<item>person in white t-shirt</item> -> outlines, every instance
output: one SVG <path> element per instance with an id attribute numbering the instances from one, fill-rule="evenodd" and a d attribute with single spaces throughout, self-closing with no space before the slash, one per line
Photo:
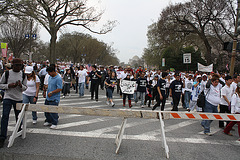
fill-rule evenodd
<path id="1" fill-rule="evenodd" d="M 190 111 L 189 106 L 191 96 L 192 92 L 193 80 L 192 81 L 193 75 L 191 74 L 189 74 L 187 78 L 184 80 L 183 79 L 183 83 L 185 83 L 184 94 L 184 101 L 185 105 L 184 105 L 187 110 Z"/>
<path id="2" fill-rule="evenodd" d="M 84 66 L 82 65 L 80 65 L 80 70 L 78 72 L 78 79 L 79 93 L 79 97 L 83 97 L 84 95 L 84 86 L 86 78 L 88 75 L 86 71 L 85 69 L 84 71 Z"/>
<path id="3" fill-rule="evenodd" d="M 233 81 L 231 85 L 231 94 L 232 96 L 235 92 L 237 87 L 238 82 L 240 82 L 240 76 L 235 74 L 233 77 Z"/>
<path id="4" fill-rule="evenodd" d="M 195 106 L 197 111 L 202 111 L 202 108 L 198 107 L 197 105 L 197 101 L 198 97 L 201 92 L 200 93 L 201 87 L 201 79 L 202 79 L 201 75 L 199 75 L 196 77 L 196 81 L 193 83 L 193 87 L 191 88 L 193 88 L 191 96 L 190 105 L 190 111 L 193 111 L 195 108 Z"/>
<path id="5" fill-rule="evenodd" d="M 220 103 L 220 91 L 223 85 L 219 84 L 219 76 L 216 74 L 215 73 L 209 81 L 208 81 L 206 85 L 207 91 L 205 94 L 206 95 L 206 99 L 205 103 L 204 112 L 213 113 L 218 113 L 218 109 L 217 108 Z M 204 129 L 204 134 L 211 136 L 212 134 L 210 132 L 210 125 L 212 121 L 213 120 L 203 120 L 201 123 L 201 124 Z"/>
<path id="6" fill-rule="evenodd" d="M 26 66 L 24 71 L 27 76 L 27 85 L 26 83 L 27 88 L 23 93 L 23 103 L 28 104 L 28 103 L 32 104 L 36 104 L 38 97 L 40 83 L 40 79 L 36 76 L 32 66 Z M 33 124 L 36 124 L 37 122 L 37 113 L 34 111 L 32 111 L 32 114 Z"/>
<path id="7" fill-rule="evenodd" d="M 229 105 L 230 107 L 231 97 L 231 90 L 230 86 L 232 82 L 232 77 L 230 76 L 226 76 L 225 79 L 225 86 L 221 89 L 221 93 L 220 108 L 220 113 L 230 113 L 230 111 L 228 107 Z M 224 128 L 224 121 L 219 121 L 219 128 Z M 227 124 L 231 123 L 229 122 L 231 121 L 227 121 Z"/>

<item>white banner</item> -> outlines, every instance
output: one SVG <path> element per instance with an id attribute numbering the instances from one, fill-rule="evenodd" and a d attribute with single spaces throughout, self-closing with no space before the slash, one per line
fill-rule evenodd
<path id="1" fill-rule="evenodd" d="M 198 64 L 198 71 L 205 72 L 212 72 L 213 70 L 213 64 L 209 65 L 210 66 L 205 66 L 199 63 Z"/>
<path id="2" fill-rule="evenodd" d="M 136 87 L 136 81 L 121 80 L 120 82 L 120 86 L 122 93 L 127 94 L 134 94 L 134 91 Z"/>

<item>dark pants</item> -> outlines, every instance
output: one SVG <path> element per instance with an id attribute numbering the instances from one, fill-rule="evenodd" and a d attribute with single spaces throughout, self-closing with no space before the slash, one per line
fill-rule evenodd
<path id="1" fill-rule="evenodd" d="M 58 123 L 58 117 L 59 119 L 58 113 L 51 113 L 45 112 L 45 116 L 46 118 L 45 122 L 52 123 L 50 124 L 57 125 Z M 49 101 L 46 99 L 45 101 L 45 105 L 51 105 L 58 106 L 59 102 L 57 100 L 53 101 Z"/>
<path id="2" fill-rule="evenodd" d="M 149 101 L 148 106 L 149 108 L 151 103 L 152 97 L 149 97 L 147 93 L 145 96 L 145 100 L 144 104 L 148 103 L 146 102 Z"/>
<path id="3" fill-rule="evenodd" d="M 220 113 L 232 113 L 228 110 L 228 106 L 224 105 L 220 105 Z M 219 121 L 219 127 L 224 127 L 224 121 Z M 230 122 L 231 121 L 226 121 L 227 123 L 226 127 Z"/>
<path id="4" fill-rule="evenodd" d="M 117 95 L 119 93 L 120 89 L 120 79 L 117 79 Z"/>
<path id="5" fill-rule="evenodd" d="M 127 96 L 129 101 L 130 99 L 131 101 L 132 95 L 133 94 L 124 94 L 123 92 L 123 98 L 125 101 Z"/>
<path id="6" fill-rule="evenodd" d="M 182 94 L 179 94 L 175 95 L 177 94 L 172 94 L 173 103 L 173 107 L 172 111 L 178 111 L 178 107 L 181 95 Z"/>
<path id="7" fill-rule="evenodd" d="M 66 96 L 68 92 L 69 93 L 70 93 L 70 89 L 71 83 L 64 83 L 63 91 L 63 95 Z"/>
<path id="8" fill-rule="evenodd" d="M 43 90 L 44 82 L 45 76 L 46 75 L 40 77 L 40 90 Z"/>
<path id="9" fill-rule="evenodd" d="M 161 101 L 160 96 L 158 93 L 156 97 L 157 103 L 154 105 L 152 110 L 155 110 L 159 105 L 160 107 L 160 105 L 162 102 L 161 111 L 164 111 L 166 100 L 166 95 L 163 95 L 163 99 Z"/>
<path id="10" fill-rule="evenodd" d="M 167 88 L 166 89 L 166 98 L 170 97 L 169 96 L 169 90 L 171 89 Z"/>
<path id="11" fill-rule="evenodd" d="M 185 103 L 185 97 L 184 96 L 186 95 L 182 94 L 181 103 L 182 101 L 182 107 L 185 108 L 186 108 Z"/>
<path id="12" fill-rule="evenodd" d="M 99 82 L 91 81 L 91 99 L 93 99 L 94 95 L 95 92 L 95 99 L 98 100 L 98 92 L 99 86 Z"/>
<path id="13" fill-rule="evenodd" d="M 1 135 L 0 137 L 5 138 L 6 140 L 7 136 L 7 130 L 9 118 L 9 116 L 12 106 L 14 109 L 15 117 L 16 121 L 18 120 L 18 116 L 21 111 L 20 110 L 16 110 L 16 103 L 22 103 L 22 101 L 16 101 L 9 99 L 4 99 L 3 102 L 3 109 L 2 113 L 1 126 Z"/>

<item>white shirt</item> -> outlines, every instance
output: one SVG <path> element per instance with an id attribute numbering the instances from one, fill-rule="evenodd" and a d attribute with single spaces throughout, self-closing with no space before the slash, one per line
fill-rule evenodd
<path id="1" fill-rule="evenodd" d="M 215 88 L 213 85 L 210 85 L 210 90 L 207 89 L 206 93 L 207 92 L 206 94 L 205 92 L 206 98 L 206 100 L 211 104 L 215 106 L 218 106 L 216 105 L 220 104 L 220 93 L 221 85 L 217 85 Z"/>
<path id="2" fill-rule="evenodd" d="M 191 79 L 192 80 L 186 79 L 185 80 L 185 86 L 184 90 L 187 91 L 192 92 L 193 80 Z"/>
<path id="3" fill-rule="evenodd" d="M 86 79 L 87 74 L 88 75 L 86 71 L 87 70 L 79 70 L 78 72 L 78 76 L 79 78 L 78 83 L 84 83 Z"/>
<path id="4" fill-rule="evenodd" d="M 121 79 L 122 77 L 122 75 L 124 71 L 120 71 L 118 70 L 116 71 L 117 77 L 117 79 Z"/>
<path id="5" fill-rule="evenodd" d="M 44 81 L 44 85 L 48 85 L 48 80 L 50 75 L 48 74 L 46 74 L 45 77 Z"/>
<path id="6" fill-rule="evenodd" d="M 205 81 L 201 81 L 201 91 L 200 92 L 204 91 L 205 92 L 206 92 L 206 88 L 207 80 Z"/>
<path id="7" fill-rule="evenodd" d="M 231 104 L 231 113 L 240 113 L 240 96 L 239 98 L 238 94 L 234 93 L 236 94 L 233 94 Z"/>
<path id="8" fill-rule="evenodd" d="M 230 87 L 231 89 L 231 97 L 235 92 L 237 87 L 237 83 L 233 82 L 232 83 Z"/>
<path id="9" fill-rule="evenodd" d="M 32 80 L 34 79 L 28 80 L 27 81 L 26 87 L 27 85 L 27 90 L 26 90 L 22 93 L 28 96 L 35 96 L 36 94 L 36 83 L 40 83 L 40 78 L 39 80 L 38 76 L 36 76 L 36 81 Z"/>
<path id="10" fill-rule="evenodd" d="M 220 103 L 221 105 L 225 105 L 228 106 L 228 104 L 223 97 L 224 96 L 226 96 L 229 102 L 231 101 L 231 88 L 226 85 L 221 89 L 221 98 Z"/>
<path id="11" fill-rule="evenodd" d="M 197 101 L 198 97 L 198 96 L 201 92 L 200 93 L 201 88 L 201 84 L 197 84 L 199 85 L 197 87 L 193 87 L 193 90 L 191 96 L 192 96 L 191 99 L 193 101 Z M 193 85 L 196 85 L 197 83 L 198 82 L 194 82 Z"/>
<path id="12" fill-rule="evenodd" d="M 121 75 L 121 79 L 122 79 L 126 78 L 128 73 L 126 73 L 128 72 L 124 73 L 124 70 Z"/>

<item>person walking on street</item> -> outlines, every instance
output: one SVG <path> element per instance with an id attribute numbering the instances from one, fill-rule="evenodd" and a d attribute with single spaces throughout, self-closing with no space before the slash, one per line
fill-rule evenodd
<path id="1" fill-rule="evenodd" d="M 218 109 L 217 108 L 220 103 L 220 91 L 223 85 L 219 84 L 219 76 L 216 74 L 214 74 L 211 79 L 207 82 L 206 86 L 207 90 L 207 93 L 205 93 L 206 97 L 205 105 L 204 110 L 204 112 L 211 113 L 218 113 Z M 210 132 L 210 125 L 212 121 L 213 120 L 203 120 L 201 123 L 201 124 L 204 129 L 204 134 L 211 136 L 213 135 Z"/>
<path id="2" fill-rule="evenodd" d="M 3 108 L 1 122 L 1 127 L 0 144 L 0 148 L 2 148 L 7 137 L 7 132 L 9 117 L 10 112 L 12 107 L 14 108 L 15 117 L 16 121 L 17 121 L 20 111 L 16 109 L 16 103 L 22 103 L 23 97 L 21 93 L 27 89 L 26 82 L 27 84 L 27 80 L 24 75 L 23 71 L 21 71 L 23 65 L 23 61 L 19 58 L 15 58 L 12 62 L 12 70 L 5 72 L 4 73 L 1 78 L 0 83 L 0 87 L 1 89 L 5 89 L 5 93 L 3 101 Z"/>
<path id="3" fill-rule="evenodd" d="M 228 106 L 232 105 L 230 104 L 231 102 L 231 88 L 230 88 L 232 81 L 232 77 L 228 75 L 225 78 L 225 85 L 221 90 L 220 108 L 220 113 L 231 113 L 231 111 L 230 111 Z M 224 128 L 224 121 L 219 121 L 219 128 Z M 231 121 L 227 121 L 227 124 L 231 123 L 229 122 Z"/>
<path id="4" fill-rule="evenodd" d="M 63 98 L 65 98 L 65 96 L 69 93 L 70 96 L 70 88 L 72 85 L 72 76 L 71 71 L 68 67 L 66 70 L 66 72 L 63 77 L 63 81 L 64 85 L 63 90 Z"/>
<path id="5" fill-rule="evenodd" d="M 143 76 L 145 76 L 145 73 L 143 72 L 139 72 L 140 77 L 138 78 L 137 83 L 137 91 L 138 93 L 137 98 L 139 98 L 140 96 L 141 101 L 141 105 L 140 103 L 141 108 L 144 108 L 145 95 L 146 93 L 147 79 Z"/>
<path id="6" fill-rule="evenodd" d="M 126 101 L 126 97 L 128 97 L 128 101 L 129 107 L 130 109 L 132 107 L 131 100 L 131 99 L 133 96 L 133 94 L 129 94 L 123 93 L 123 107 L 125 107 Z M 122 80 L 131 81 L 130 77 L 130 73 L 128 73 L 126 77 L 127 78 L 125 78 Z"/>
<path id="7" fill-rule="evenodd" d="M 157 103 L 153 106 L 152 110 L 155 110 L 159 105 L 160 107 L 160 102 L 161 104 L 162 102 L 161 111 L 164 111 L 166 100 L 166 78 L 168 74 L 167 72 L 162 72 L 162 78 L 159 79 L 157 85 L 157 94 L 156 99 L 157 97 Z"/>
<path id="8" fill-rule="evenodd" d="M 47 96 L 45 101 L 45 105 L 53 105 L 58 106 L 58 105 L 60 101 L 60 93 L 62 90 L 62 79 L 59 74 L 55 71 L 55 67 L 51 66 L 47 68 L 47 71 L 49 75 L 47 89 Z M 44 125 L 45 126 L 50 126 L 50 129 L 56 129 L 57 127 L 58 121 L 58 117 L 59 119 L 58 113 L 51 113 L 45 112 L 45 115 L 46 119 Z"/>
<path id="9" fill-rule="evenodd" d="M 231 106 L 231 113 L 234 114 L 240 114 L 240 82 L 238 82 L 236 90 L 232 97 Z M 231 131 L 233 126 L 237 123 L 238 125 L 238 131 L 239 137 L 238 141 L 240 141 L 240 121 L 231 121 L 226 127 L 224 130 L 224 133 L 231 136 L 233 135 L 229 132 Z"/>
<path id="10" fill-rule="evenodd" d="M 171 111 L 178 111 L 178 106 L 181 96 L 182 92 L 182 88 L 184 88 L 185 87 L 180 78 L 180 77 L 179 73 L 177 73 L 173 76 L 175 76 L 175 80 L 170 84 L 170 97 L 172 97 L 173 101 L 173 107 Z"/>
<path id="11" fill-rule="evenodd" d="M 107 102 L 109 105 L 110 103 L 113 108 L 115 105 L 113 101 L 113 95 L 114 89 L 117 84 L 117 78 L 115 76 L 115 72 L 111 72 L 109 78 L 107 78 L 105 82 L 107 93 Z"/>
<path id="12" fill-rule="evenodd" d="M 80 65 L 80 70 L 78 72 L 78 79 L 79 93 L 79 97 L 83 97 L 84 95 L 84 86 L 86 79 L 86 78 L 88 75 L 86 71 L 85 69 L 84 71 L 84 66 L 82 65 Z"/>
<path id="13" fill-rule="evenodd" d="M 89 77 L 91 81 L 91 90 L 90 88 L 91 94 L 91 100 L 93 100 L 94 94 L 95 92 L 95 100 L 98 101 L 98 95 L 99 83 L 101 78 L 101 74 L 98 70 L 97 72 L 97 68 L 94 64 L 92 67 L 92 71 L 89 73 Z"/>
<path id="14" fill-rule="evenodd" d="M 23 92 L 23 101 L 22 103 L 28 104 L 28 103 L 32 104 L 36 104 L 37 100 L 38 100 L 38 96 L 40 83 L 40 79 L 36 75 L 34 71 L 32 66 L 26 66 L 24 71 L 27 76 L 27 82 L 26 87 L 27 85 L 27 90 Z M 32 114 L 33 124 L 36 124 L 37 122 L 37 113 L 36 111 L 32 111 Z"/>

